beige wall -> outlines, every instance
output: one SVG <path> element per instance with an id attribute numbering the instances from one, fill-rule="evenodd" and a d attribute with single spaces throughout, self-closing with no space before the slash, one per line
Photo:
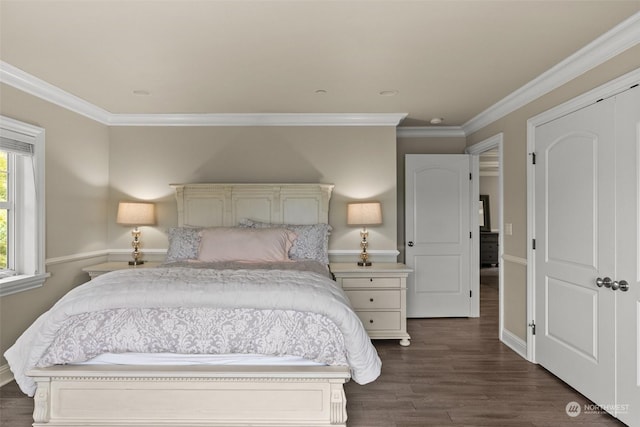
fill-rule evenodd
<path id="1" fill-rule="evenodd" d="M 128 199 L 154 200 L 158 203 L 158 226 L 145 228 L 143 241 L 147 249 L 168 247 L 164 231 L 177 223 L 176 205 L 171 183 L 215 182 L 318 182 L 334 184 L 335 188 L 330 203 L 330 222 L 334 228 L 330 240 L 329 250 L 359 250 L 359 229 L 346 226 L 346 202 L 356 199 L 379 200 L 383 206 L 383 225 L 370 230 L 370 250 L 396 250 L 396 152 L 394 127 L 113 127 L 110 131 L 110 161 L 109 244 L 111 248 L 129 248 L 131 239 L 129 229 L 114 224 L 118 201 Z"/>
<path id="2" fill-rule="evenodd" d="M 467 146 L 480 142 L 501 132 L 504 134 L 503 153 L 504 209 L 503 222 L 513 224 L 513 235 L 504 237 L 504 254 L 524 260 L 527 255 L 527 197 L 526 164 L 528 160 L 526 132 L 527 120 L 532 117 L 626 73 L 640 67 L 640 46 L 636 46 L 551 92 L 467 137 Z M 504 322 L 505 328 L 522 339 L 526 340 L 526 268 L 516 262 L 506 261 L 504 265 L 505 272 L 504 289 Z"/>
<path id="3" fill-rule="evenodd" d="M 0 298 L 0 355 L 4 352 L 33 321 L 71 288 L 88 280 L 88 276 L 80 271 L 83 266 L 97 262 L 95 258 L 69 261 L 63 258 L 76 254 L 103 251 L 107 248 L 108 153 L 108 131 L 107 127 L 4 85 L 0 85 L 0 114 L 21 121 L 44 128 L 46 137 L 45 179 L 46 183 L 46 247 L 47 271 L 52 275 L 41 288 L 15 294 Z M 0 365 L 7 363 L 2 357 Z"/>

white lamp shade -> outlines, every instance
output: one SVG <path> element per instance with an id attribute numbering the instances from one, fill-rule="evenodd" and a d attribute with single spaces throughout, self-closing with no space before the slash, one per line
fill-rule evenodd
<path id="1" fill-rule="evenodd" d="M 347 207 L 347 225 L 371 225 L 382 224 L 381 204 L 378 202 L 356 202 L 354 203 L 349 203 Z"/>
<path id="2" fill-rule="evenodd" d="M 117 224 L 140 226 L 141 225 L 155 225 L 155 206 L 153 203 L 133 202 L 120 202 L 118 207 L 117 218 Z"/>

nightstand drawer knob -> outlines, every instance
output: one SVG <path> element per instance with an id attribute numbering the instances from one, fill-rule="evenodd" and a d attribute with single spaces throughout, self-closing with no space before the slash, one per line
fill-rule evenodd
<path id="1" fill-rule="evenodd" d="M 372 298 L 369 299 L 370 302 L 374 302 L 374 299 Z"/>
<path id="2" fill-rule="evenodd" d="M 373 324 L 375 322 L 373 321 L 375 320 L 371 319 L 370 318 L 369 323 Z"/>

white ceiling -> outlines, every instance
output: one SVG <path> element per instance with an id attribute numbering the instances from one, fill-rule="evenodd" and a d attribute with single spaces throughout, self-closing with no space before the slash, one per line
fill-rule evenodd
<path id="1" fill-rule="evenodd" d="M 303 1 L 92 1 L 14 1 L 0 0 L 0 60 L 112 113 L 409 113 L 402 126 L 426 126 L 432 117 L 444 117 L 443 126 L 460 126 L 532 80 L 640 10 L 640 1 L 454 1 Z M 398 91 L 394 96 L 380 95 L 382 91 Z"/>

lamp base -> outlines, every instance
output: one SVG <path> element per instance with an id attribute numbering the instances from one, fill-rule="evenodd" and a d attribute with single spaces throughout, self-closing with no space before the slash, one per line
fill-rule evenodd
<path id="1" fill-rule="evenodd" d="M 360 261 L 356 263 L 358 264 L 356 265 L 361 266 L 370 266 L 373 264 L 369 261 Z"/>
<path id="2" fill-rule="evenodd" d="M 130 261 L 129 260 L 128 265 L 135 266 L 144 264 L 144 261 L 139 260 L 137 261 Z"/>

